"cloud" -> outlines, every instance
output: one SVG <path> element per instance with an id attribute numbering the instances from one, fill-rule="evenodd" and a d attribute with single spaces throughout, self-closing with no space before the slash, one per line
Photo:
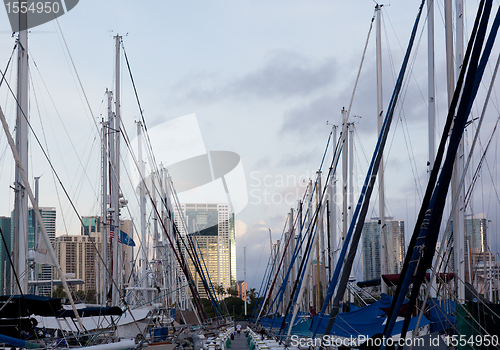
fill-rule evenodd
<path id="1" fill-rule="evenodd" d="M 271 162 L 271 160 L 269 156 L 267 154 L 266 156 L 259 158 L 254 165 L 253 168 L 258 169 L 262 168 L 266 168 L 270 166 Z"/>
<path id="2" fill-rule="evenodd" d="M 332 58 L 320 63 L 313 62 L 305 57 L 295 53 L 285 52 L 280 52 L 273 55 L 262 68 L 245 76 L 229 85 L 228 89 L 239 94 L 251 94 L 262 98 L 279 97 L 302 96 L 307 95 L 317 90 L 326 86 L 333 81 L 334 75 L 334 62 Z"/>
<path id="3" fill-rule="evenodd" d="M 236 220 L 235 223 L 235 234 L 236 238 L 239 238 L 244 236 L 248 230 L 248 226 L 244 221 L 240 220 Z"/>
<path id="4" fill-rule="evenodd" d="M 324 129 L 327 121 L 336 120 L 340 112 L 335 102 L 330 95 L 323 95 L 304 105 L 285 111 L 283 119 L 283 123 L 281 129 L 281 133 L 298 132 L 302 134 Z"/>
<path id="5" fill-rule="evenodd" d="M 312 159 L 313 160 L 313 165 L 317 165 L 314 162 L 317 161 L 319 153 L 317 149 L 312 149 L 305 152 L 297 152 L 285 154 L 281 157 L 278 165 L 281 169 L 281 167 L 295 167 L 299 165 L 303 165 L 302 167 L 303 169 L 306 165 L 310 165 Z"/>
<path id="6" fill-rule="evenodd" d="M 179 93 L 182 99 L 208 103 L 217 100 L 238 97 L 253 97 L 266 99 L 285 98 L 300 96 L 306 96 L 333 83 L 335 75 L 335 61 L 331 58 L 320 61 L 314 61 L 303 55 L 294 52 L 282 50 L 274 50 L 267 54 L 268 57 L 262 65 L 254 71 L 238 77 L 224 81 L 222 77 L 212 72 L 202 72 L 194 73 L 174 86 L 175 93 Z"/>

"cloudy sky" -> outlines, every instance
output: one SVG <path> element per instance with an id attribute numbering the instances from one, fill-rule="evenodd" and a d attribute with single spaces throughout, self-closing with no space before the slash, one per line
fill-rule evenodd
<path id="1" fill-rule="evenodd" d="M 287 213 L 304 191 L 306 183 L 318 170 L 333 124 L 339 125 L 342 107 L 348 108 L 375 5 L 372 0 L 352 1 L 321 0 L 231 1 L 110 1 L 82 0 L 75 8 L 60 18 L 32 29 L 29 38 L 31 90 L 30 113 L 33 126 L 82 215 L 99 215 L 99 137 L 96 127 L 106 109 L 105 88 L 114 89 L 114 35 L 121 34 L 148 128 L 195 112 L 205 147 L 209 151 L 231 151 L 240 155 L 246 178 L 248 204 L 236 217 L 238 280 L 243 278 L 243 247 L 247 246 L 247 278 L 250 287 L 258 288 L 269 257 L 269 227 L 275 240 L 280 239 Z M 427 178 L 427 85 L 426 74 L 427 34 L 423 27 L 426 17 L 425 12 L 415 42 L 414 55 L 387 145 L 386 162 L 387 215 L 406 221 L 407 237 L 412 229 Z M 362 182 L 376 141 L 375 33 L 373 29 L 351 114 L 355 123 L 354 152 L 356 183 Z M 412 0 L 386 3 L 382 11 L 384 106 L 388 104 L 420 2 Z M 79 234 L 78 222 L 60 188 L 56 191 L 53 177 L 37 146 L 31 141 L 30 176 L 41 176 L 41 205 L 58 207 L 57 234 Z M 495 136 L 490 152 L 488 166 L 483 168 L 468 213 L 486 213 L 490 222 L 490 233 L 496 232 L 499 200 L 495 185 L 498 181 L 498 166 L 495 162 L 497 140 Z M 440 135 L 446 111 L 446 95 L 443 40 L 443 4 L 436 4 L 437 125 L 435 134 Z M 13 205 L 13 162 L 3 134 L 0 138 L 0 215 L 9 215 Z M 130 137 L 134 135 L 139 112 L 126 68 L 121 72 L 123 122 Z M 5 11 L 0 11 L 0 69 L 5 69 L 15 43 Z M 4 83 L 0 88 L 0 104 L 13 131 L 15 117 L 13 100 Z M 495 95 L 489 109 L 482 144 L 483 148 L 498 114 L 498 103 Z M 466 34 L 470 30 L 477 6 L 477 1 L 468 1 L 465 10 Z M 132 190 L 123 185 L 132 215 L 137 212 L 137 200 Z M 7 81 L 15 88 L 15 67 L 15 63 L 7 69 Z M 156 158 L 169 163 L 164 149 L 154 149 Z M 368 216 L 378 216 L 378 204 L 374 200 Z M 495 235 L 491 234 L 490 246 L 497 247 Z M 471 140 L 475 125 L 466 132 Z M 476 118 L 482 109 L 477 107 L 473 111 Z M 327 156 L 327 164 L 331 162 L 331 149 Z M 476 152 L 474 171 L 480 155 Z"/>

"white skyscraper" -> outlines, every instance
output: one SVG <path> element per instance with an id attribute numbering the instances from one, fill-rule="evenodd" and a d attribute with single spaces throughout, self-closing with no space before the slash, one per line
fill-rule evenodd
<path id="1" fill-rule="evenodd" d="M 53 247 L 54 248 L 56 224 L 56 208 L 52 207 L 40 207 L 40 213 L 42 217 L 44 226 L 45 226 L 46 230 Z M 53 269 L 51 265 L 37 265 L 37 270 L 29 275 L 29 280 L 48 281 L 53 279 Z M 36 216 L 33 208 L 30 208 L 28 215 L 28 250 L 34 250 L 36 245 L 35 224 L 35 218 Z M 40 286 L 37 292 L 41 295 L 51 295 L 51 286 Z"/>
<path id="2" fill-rule="evenodd" d="M 363 277 L 364 281 L 381 278 L 380 258 L 380 222 L 379 218 L 373 218 L 369 221 L 364 223 L 363 227 L 362 236 L 363 248 L 362 246 L 363 266 Z M 400 273 L 404 262 L 405 250 L 404 225 L 404 221 L 400 220 L 395 220 L 391 217 L 386 217 L 384 231 L 386 234 L 386 240 L 387 248 L 385 252 L 386 256 L 387 270 L 387 274 L 395 274 Z"/>
<path id="3" fill-rule="evenodd" d="M 216 290 L 218 286 L 222 286 L 226 290 L 231 287 L 236 288 L 236 255 L 234 221 L 234 213 L 231 212 L 228 204 L 222 204 L 181 204 L 182 210 L 186 223 L 186 227 L 184 227 L 180 219 L 180 213 L 176 210 L 175 221 L 183 238 L 188 246 L 192 247 L 204 274 L 208 273 L 211 283 Z M 195 269 L 191 259 L 186 256 L 189 261 L 190 269 L 201 297 L 206 296 L 202 281 Z M 209 281 L 205 274 L 205 278 Z"/>

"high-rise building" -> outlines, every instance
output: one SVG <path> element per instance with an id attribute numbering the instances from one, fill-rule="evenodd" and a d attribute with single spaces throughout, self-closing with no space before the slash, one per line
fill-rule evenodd
<path id="1" fill-rule="evenodd" d="M 372 218 L 371 220 L 364 223 L 362 233 L 362 240 L 363 244 L 362 248 L 363 264 L 363 280 L 369 280 L 376 279 L 381 277 L 380 257 L 380 222 L 379 218 Z M 383 229 L 386 234 L 386 251 L 385 249 L 387 273 L 392 274 L 400 273 L 404 262 L 405 250 L 404 225 L 404 221 L 400 220 L 395 220 L 391 217 L 387 217 L 385 221 L 386 227 Z"/>
<path id="2" fill-rule="evenodd" d="M 54 248 L 56 224 L 56 208 L 52 207 L 40 207 L 40 213 L 42 217 L 43 223 L 52 245 Z M 36 215 L 33 208 L 30 208 L 28 214 L 28 250 L 34 250 L 37 242 L 35 233 Z M 48 280 L 53 280 L 53 267 L 50 265 L 37 265 L 37 270 L 30 274 L 29 279 L 31 281 L 35 279 L 39 281 Z M 51 295 L 51 290 L 50 286 L 40 286 L 37 293 L 41 295 Z M 41 226 L 38 223 L 38 228 Z M 39 234 L 38 237 L 42 238 Z"/>
<path id="3" fill-rule="evenodd" d="M 87 216 L 82 218 L 81 235 L 65 235 L 57 237 L 56 242 L 56 253 L 62 270 L 65 274 L 69 274 L 74 278 L 83 280 L 85 284 L 74 286 L 77 290 L 101 292 L 101 282 L 100 269 L 102 254 L 102 250 L 101 221 L 99 216 Z M 132 247 L 124 244 L 120 244 L 122 261 L 120 263 L 122 273 L 125 277 L 129 276 L 131 271 Z M 132 238 L 132 220 L 120 220 L 122 230 Z M 108 256 L 111 257 L 111 247 L 109 244 L 109 249 Z M 110 267 L 110 257 L 106 263 Z"/>
<path id="4" fill-rule="evenodd" d="M 99 278 L 98 274 L 99 268 L 99 255 L 101 250 L 100 217 L 96 216 L 82 217 L 81 235 L 68 235 L 58 236 L 56 240 L 56 252 L 62 271 L 73 278 L 82 279 L 85 284 L 74 286 L 78 290 L 90 291 L 89 290 L 99 291 Z"/>
<path id="5" fill-rule="evenodd" d="M 36 249 L 38 243 L 37 240 L 42 238 L 40 228 L 40 223 L 36 222 L 37 217 L 33 208 L 29 208 L 28 213 L 28 235 L 27 239 L 28 247 L 28 251 L 32 251 Z M 52 246 L 54 246 L 56 223 L 56 208 L 52 207 L 40 207 L 40 213 L 42 217 L 43 223 Z M 33 264 L 33 261 L 29 261 L 30 264 L 29 271 L 27 271 L 29 281 L 39 280 L 37 281 L 48 280 L 52 280 L 53 274 L 53 268 L 51 265 Z M 42 295 L 50 295 L 51 291 L 49 286 L 41 287 L 36 291 L 32 289 L 29 291 Z M 14 216 L 14 211 L 11 212 L 11 222 L 13 223 L 15 219 Z M 10 232 L 12 238 L 14 234 L 14 228 L 11 224 L 11 230 Z M 23 272 L 16 271 L 18 274 L 27 272 Z M 39 228 L 36 231 L 35 227 Z"/>
<path id="6" fill-rule="evenodd" d="M 467 215 L 464 221 L 465 233 L 465 251 L 464 255 L 465 265 L 465 276 L 466 280 L 469 280 L 470 269 L 470 265 L 474 265 L 485 260 L 490 261 L 487 257 L 488 250 L 487 235 L 487 220 L 485 214 L 481 213 L 482 214 L 471 215 Z M 449 241 L 450 248 L 449 249 L 451 256 L 454 257 L 454 247 L 453 224 L 452 220 L 448 226 L 447 232 L 448 238 L 451 234 Z M 455 259 L 451 258 L 451 263 L 450 270 L 455 271 Z M 473 258 L 470 260 L 469 255 Z"/>
<path id="7" fill-rule="evenodd" d="M 77 279 L 82 279 L 85 283 L 82 285 L 75 285 L 76 290 L 92 290 L 97 291 L 99 287 L 99 276 L 95 273 L 98 271 L 99 263 L 98 255 L 96 249 L 101 249 L 101 237 L 80 235 L 65 235 L 56 237 L 56 253 L 62 270 L 65 274 Z"/>
<path id="8" fill-rule="evenodd" d="M 12 249 L 11 234 L 11 217 L 0 216 L 0 227 L 3 235 L 3 239 L 0 239 L 0 293 L 3 295 L 10 293 L 10 285 L 11 267 L 9 259 L 9 255 Z M 5 244 L 7 245 L 7 249 L 5 249 Z"/>
<path id="9" fill-rule="evenodd" d="M 247 284 L 246 281 L 238 281 L 237 284 L 238 297 L 243 300 L 244 300 L 246 293 L 247 288 Z"/>
<path id="10" fill-rule="evenodd" d="M 470 239 L 471 251 L 473 254 L 478 253 L 483 253 L 488 251 L 487 236 L 487 220 L 484 213 L 483 214 L 473 215 L 468 215 L 465 220 L 465 231 L 468 242 Z"/>
<path id="11" fill-rule="evenodd" d="M 190 244 L 194 250 L 204 273 L 208 272 L 208 276 L 212 285 L 216 290 L 221 286 L 224 290 L 223 295 L 226 295 L 227 288 L 236 288 L 236 253 L 234 219 L 234 213 L 231 212 L 228 204 L 220 204 L 182 204 L 181 206 L 186 225 L 185 228 L 180 217 L 180 213 L 176 210 L 175 220 L 181 235 L 186 240 L 186 244 Z M 206 296 L 205 290 L 203 286 L 202 280 L 196 271 L 191 260 L 189 259 L 190 270 L 199 292 L 202 297 Z"/>
<path id="12" fill-rule="evenodd" d="M 469 266 L 469 252 L 471 256 L 472 269 L 479 269 L 484 270 L 478 266 L 488 266 L 490 260 L 495 261 L 494 255 L 490 258 L 491 253 L 488 246 L 487 237 L 487 220 L 485 214 L 481 213 L 482 214 L 471 215 L 467 215 L 465 221 L 465 228 L 466 240 L 465 244 L 466 250 L 465 258 L 466 266 Z M 465 277 L 469 280 L 469 272 L 467 268 L 465 272 Z M 470 249 L 468 248 L 470 243 Z"/>
<path id="13" fill-rule="evenodd" d="M 81 227 L 81 235 L 90 236 L 95 236 L 99 234 L 101 230 L 101 223 L 100 216 L 83 216 L 82 219 L 83 224 Z"/>

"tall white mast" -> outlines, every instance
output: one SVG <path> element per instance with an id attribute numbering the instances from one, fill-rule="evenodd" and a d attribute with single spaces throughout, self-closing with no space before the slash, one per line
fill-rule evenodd
<path id="1" fill-rule="evenodd" d="M 333 173 L 333 169 L 331 169 L 332 175 L 330 181 L 331 186 L 330 197 L 330 225 L 329 229 L 330 239 L 330 252 L 331 262 L 329 265 L 329 274 L 328 278 L 329 280 L 332 276 L 336 262 L 336 250 L 337 240 L 336 223 L 337 217 L 336 213 L 337 209 L 336 202 L 336 173 Z M 337 138 L 337 128 L 334 124 L 332 127 L 333 142 L 332 165 L 335 158 L 335 154 Z"/>
<path id="2" fill-rule="evenodd" d="M 428 86 L 428 129 L 429 153 L 428 159 L 429 163 L 428 174 L 430 177 L 435 159 L 435 83 L 434 79 L 435 75 L 434 52 L 434 0 L 427 1 L 428 15 Z"/>
<path id="3" fill-rule="evenodd" d="M 294 221 L 294 210 L 292 207 L 290 210 L 289 220 L 290 240 L 289 248 L 290 252 L 290 257 L 289 261 L 292 262 L 293 256 L 293 254 L 295 250 L 296 244 L 295 240 Z M 291 293 L 292 285 L 291 281 L 295 279 L 295 262 L 292 263 L 291 273 L 289 277 L 288 290 L 288 298 L 287 302 L 289 303 L 289 301 Z"/>
<path id="4" fill-rule="evenodd" d="M 14 229 L 15 244 L 14 249 L 14 256 L 16 260 L 15 268 L 20 279 L 20 291 L 18 286 L 14 287 L 17 292 L 27 293 L 28 283 L 27 262 L 28 240 L 28 197 L 25 193 L 26 185 L 22 178 L 19 167 L 16 167 L 15 174 L 15 186 Z M 28 174 L 28 130 L 27 126 L 28 112 L 28 46 L 27 29 L 19 31 L 18 46 L 18 76 L 17 97 L 18 105 L 17 110 L 16 133 L 16 149 L 19 155 L 21 161 L 21 165 Z M 27 28 L 27 14 L 19 13 L 20 28 Z"/>
<path id="5" fill-rule="evenodd" d="M 380 161 L 378 173 L 379 185 L 379 206 L 380 228 L 380 264 L 381 274 L 387 274 L 386 261 L 386 249 L 385 206 L 385 199 L 383 155 Z M 376 41 L 376 50 L 377 82 L 377 110 L 378 130 L 380 135 L 383 124 L 383 109 L 382 86 L 382 68 L 381 45 L 381 7 L 384 5 L 376 5 L 377 20 Z M 387 293 L 387 286 L 381 279 L 381 293 Z"/>
<path id="6" fill-rule="evenodd" d="M 286 242 L 289 242 L 291 232 L 291 228 L 289 224 L 288 225 L 288 229 L 284 231 L 284 238 L 283 242 L 284 244 L 284 248 L 286 247 L 287 248 L 283 250 L 283 265 L 281 266 L 289 266 L 290 261 L 289 256 L 290 249 L 290 245 L 287 246 Z M 280 306 L 280 312 L 283 313 L 285 312 L 289 297 L 289 289 L 287 285 L 284 290 L 282 303 L 281 301 Z M 289 223 L 289 218 L 290 214 L 288 214 L 286 220 L 287 223 Z M 284 275 L 285 271 L 283 271 Z"/>
<path id="7" fill-rule="evenodd" d="M 354 152 L 354 139 L 353 135 L 354 129 L 354 123 L 349 123 L 350 128 L 349 131 L 349 152 L 348 156 L 349 160 L 348 169 L 349 175 L 348 173 L 349 180 L 348 178 L 349 188 L 349 205 L 348 209 L 349 215 L 349 222 L 353 219 L 354 205 L 354 183 L 353 179 L 354 173 L 353 175 L 354 169 L 354 158 L 353 160 Z"/>
<path id="8" fill-rule="evenodd" d="M 430 177 L 434 165 L 435 157 L 435 77 L 434 44 L 434 0 L 427 1 L 428 17 L 428 90 L 428 166 L 428 177 Z M 435 296 L 434 290 L 435 285 L 435 281 L 431 281 L 431 295 Z"/>
<path id="9" fill-rule="evenodd" d="M 457 216 L 457 221 L 458 244 L 455 250 L 459 255 L 456 260 L 458 273 L 459 278 L 465 279 L 465 206 L 464 200 L 465 198 L 465 188 L 463 182 L 460 188 L 456 189 L 458 193 L 458 201 L 456 206 Z M 463 12 L 463 0 L 456 0 L 456 36 L 455 75 L 458 79 L 463 62 L 464 50 L 464 35 Z M 457 171 L 455 180 L 457 187 L 465 168 L 465 163 L 464 142 L 462 137 L 459 145 L 456 162 Z M 465 300 L 465 283 L 460 283 L 457 287 L 457 296 L 460 301 Z M 455 279 L 455 281 L 459 281 L 460 279 Z"/>
<path id="10" fill-rule="evenodd" d="M 453 233 L 454 257 L 455 281 L 464 281 L 464 267 L 463 263 L 464 249 L 463 250 L 464 243 L 463 224 L 464 226 L 463 207 L 463 198 L 459 189 L 458 183 L 463 169 L 463 164 L 460 168 L 460 159 L 463 155 L 463 143 L 460 144 L 454 164 L 451 187 L 452 191 L 452 203 L 456 203 L 453 213 Z M 445 24 L 446 46 L 447 77 L 448 105 L 450 105 L 452 100 L 455 87 L 454 71 L 455 63 L 453 55 L 453 31 L 452 8 L 452 0 L 445 0 Z M 465 292 L 463 283 L 455 283 L 455 292 L 459 301 L 464 299 Z M 456 24 L 457 30 L 457 40 L 456 44 L 462 47 L 463 38 L 458 38 L 461 32 L 459 19 Z"/>
<path id="11" fill-rule="evenodd" d="M 320 270 L 317 278 L 319 279 L 318 288 L 318 301 L 317 308 L 321 308 L 320 291 L 323 299 L 326 293 L 326 285 L 327 283 L 326 268 L 325 247 L 323 214 L 324 208 L 324 203 L 326 206 L 326 199 L 323 204 L 322 197 L 323 190 L 322 183 L 322 172 L 317 170 L 317 196 L 318 204 L 320 207 L 317 216 L 318 243 L 317 247 L 319 250 L 317 255 L 319 258 L 317 262 L 317 266 Z M 321 267 L 320 262 L 322 262 L 322 266 Z"/>
<path id="12" fill-rule="evenodd" d="M 146 289 L 147 285 L 147 280 L 146 276 L 147 272 L 146 266 L 147 262 L 147 247 L 146 222 L 145 194 L 144 171 L 144 164 L 142 152 L 142 122 L 138 120 L 137 124 L 138 146 L 138 157 L 140 176 L 140 189 L 139 187 L 140 195 L 140 216 L 141 238 L 142 243 L 141 244 L 142 257 L 141 260 L 141 272 L 140 276 L 141 286 Z"/>
<path id="13" fill-rule="evenodd" d="M 246 247 L 243 247 L 244 251 L 244 281 L 243 285 L 244 289 L 243 294 L 244 292 L 244 314 L 246 317 L 247 313 L 247 295 L 246 288 L 247 290 L 246 281 Z"/>
<path id="14" fill-rule="evenodd" d="M 347 234 L 348 226 L 348 200 L 347 196 L 348 192 L 347 193 L 348 171 L 348 125 L 347 128 L 344 127 L 346 134 L 344 138 L 344 142 L 342 146 L 342 170 L 343 192 L 343 209 L 342 218 L 343 222 L 342 241 L 342 245 L 344 241 Z M 344 126 L 347 122 L 347 112 L 343 107 L 342 112 Z"/>
<path id="15" fill-rule="evenodd" d="M 38 221 L 37 216 L 33 214 L 33 223 L 34 245 L 35 249 L 36 249 L 38 242 L 38 232 L 39 234 L 38 225 Z M 39 204 L 39 181 L 40 177 L 34 177 L 35 183 L 35 192 L 34 194 L 36 203 Z M 38 265 L 35 261 L 33 264 L 32 277 L 33 282 L 38 280 Z M 35 284 L 33 293 L 38 295 L 38 288 Z"/>
<path id="16" fill-rule="evenodd" d="M 114 37 L 115 39 L 116 50 L 115 97 L 115 104 L 114 133 L 113 168 L 114 175 L 111 182 L 112 190 L 112 206 L 114 210 L 113 215 L 113 222 L 115 238 L 113 240 L 113 281 L 114 279 L 112 298 L 113 305 L 117 305 L 119 300 L 119 291 L 116 286 L 120 286 L 120 280 L 119 253 L 118 240 L 120 233 L 119 208 L 120 206 L 119 200 L 120 196 L 119 192 L 120 170 L 120 130 L 121 126 L 120 95 L 120 48 L 121 36 L 118 35 Z"/>
<path id="17" fill-rule="evenodd" d="M 101 159 L 101 189 L 102 193 L 101 224 L 101 248 L 102 260 L 101 265 L 105 265 L 100 267 L 101 275 L 101 298 L 100 302 L 102 305 L 107 304 L 108 274 L 108 270 L 104 267 L 108 265 L 108 224 L 108 183 L 108 132 L 111 118 L 113 120 L 112 101 L 112 92 L 107 90 L 106 92 L 108 101 L 108 117 L 107 121 L 102 120 L 101 141 L 102 139 L 101 152 L 102 150 Z"/>
<path id="18" fill-rule="evenodd" d="M 344 125 L 342 133 L 346 132 L 345 133 L 344 141 L 342 147 L 342 166 L 343 188 L 343 206 L 342 219 L 343 223 L 342 240 L 342 246 L 345 242 L 345 240 L 348 230 L 349 220 L 348 197 L 348 158 L 350 150 L 348 146 L 349 144 L 349 124 L 347 121 L 347 111 L 344 107 L 341 112 L 343 117 L 343 125 Z M 343 300 L 345 305 L 349 304 L 348 295 L 349 294 L 345 294 Z M 338 262 L 342 264 L 344 262 Z"/>
<path id="19" fill-rule="evenodd" d="M 160 258 L 159 249 L 160 249 L 159 245 L 158 230 L 158 219 L 157 210 L 153 209 L 153 245 L 152 243 L 153 251 L 153 258 L 155 262 Z M 157 192 L 159 184 L 159 181 L 157 181 L 157 173 L 154 171 L 151 172 L 150 182 L 153 205 L 157 208 L 158 207 L 157 196 Z M 159 266 L 156 262 L 152 268 L 153 277 L 155 285 L 160 285 L 159 279 L 160 277 L 159 270 L 160 270 Z M 158 298 L 160 293 L 159 292 L 155 298 Z"/>

